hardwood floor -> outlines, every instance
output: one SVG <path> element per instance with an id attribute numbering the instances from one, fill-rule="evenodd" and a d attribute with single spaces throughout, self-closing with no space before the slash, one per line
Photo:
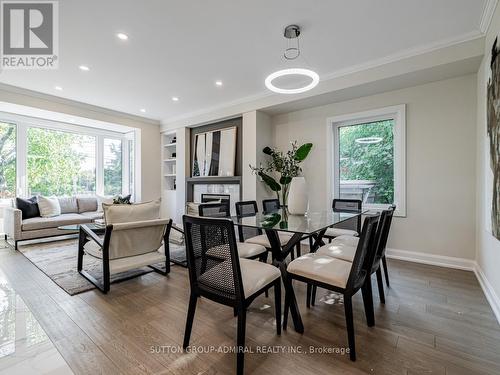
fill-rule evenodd
<path id="1" fill-rule="evenodd" d="M 483 374 L 500 374 L 500 328 L 473 273 L 405 262 L 389 260 L 391 288 L 386 291 L 386 305 L 379 304 L 375 280 L 373 280 L 376 326 L 367 328 L 360 294 L 354 298 L 354 310 L 358 360 L 352 363 L 347 355 L 318 353 L 319 349 L 347 348 L 343 305 L 324 303 L 326 291 L 319 289 L 316 305 L 310 309 L 305 308 L 305 288 L 300 282 L 295 285 L 305 329 L 304 335 L 297 334 L 291 327 L 279 337 L 275 335 L 273 296 L 257 298 L 247 316 L 247 345 L 254 353 L 245 356 L 245 373 L 258 375 L 297 374 Z M 152 273 L 121 283 L 113 284 L 107 296 L 95 290 L 75 296 L 69 296 L 18 252 L 8 249 L 0 249 L 0 268 L 12 286 L 23 299 L 75 374 L 235 374 L 235 354 L 214 352 L 200 353 L 184 353 L 179 350 L 182 343 L 189 291 L 187 270 L 174 265 L 168 278 Z M 236 322 L 232 310 L 206 300 L 199 300 L 190 344 L 198 349 L 231 347 L 236 342 Z M 281 353 L 262 353 L 263 349 L 279 351 Z"/>

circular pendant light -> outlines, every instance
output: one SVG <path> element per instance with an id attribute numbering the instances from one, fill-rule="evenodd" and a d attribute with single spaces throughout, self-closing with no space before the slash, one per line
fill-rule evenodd
<path id="1" fill-rule="evenodd" d="M 279 70 L 266 77 L 265 82 L 265 86 L 271 91 L 282 94 L 299 94 L 310 90 L 317 86 L 319 82 L 319 75 L 312 70 L 303 68 L 290 68 Z M 287 47 L 283 55 L 286 60 L 296 60 L 300 55 L 299 37 L 300 33 L 300 27 L 296 25 L 290 25 L 285 28 L 284 36 L 287 40 Z M 289 88 L 279 87 L 272 82 L 279 77 L 295 76 L 297 75 L 312 79 L 311 82 L 303 86 L 295 88 Z"/>
<path id="2" fill-rule="evenodd" d="M 319 75 L 315 72 L 311 70 L 307 69 L 297 68 L 290 68 L 277 71 L 269 75 L 265 80 L 265 84 L 268 89 L 274 92 L 282 94 L 296 94 L 308 91 L 315 87 L 319 82 Z M 273 83 L 274 80 L 281 77 L 291 76 L 292 75 L 299 75 L 311 78 L 311 82 L 307 85 L 298 88 L 290 89 L 277 87 Z"/>

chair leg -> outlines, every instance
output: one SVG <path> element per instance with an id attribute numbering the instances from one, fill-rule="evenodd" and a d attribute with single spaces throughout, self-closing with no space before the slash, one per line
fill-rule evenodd
<path id="1" fill-rule="evenodd" d="M 375 325 L 374 312 L 373 302 L 372 289 L 371 280 L 371 276 L 368 276 L 362 288 L 361 287 L 366 318 L 368 327 L 371 327 Z"/>
<path id="2" fill-rule="evenodd" d="M 390 287 L 388 272 L 387 262 L 386 259 L 385 254 L 382 258 L 382 262 L 384 270 L 385 277 L 386 283 L 387 286 Z"/>
<path id="3" fill-rule="evenodd" d="M 380 267 L 379 267 L 376 272 L 377 281 L 379 294 L 380 302 L 385 305 L 384 285 L 383 287 L 382 271 Z"/>
<path id="4" fill-rule="evenodd" d="M 244 371 L 244 362 L 245 340 L 246 318 L 246 309 L 243 307 L 238 307 L 238 316 L 237 339 L 237 375 L 243 375 Z"/>
<path id="5" fill-rule="evenodd" d="M 287 330 L 288 316 L 291 302 L 290 293 L 287 292 L 287 288 L 292 288 L 291 284 L 292 280 L 288 277 L 284 282 L 285 282 L 285 302 L 283 320 L 283 330 L 285 331 Z"/>
<path id="6" fill-rule="evenodd" d="M 190 297 L 187 317 L 184 337 L 183 348 L 185 349 L 189 346 L 190 338 L 196 307 L 197 300 L 197 296 L 191 293 Z"/>
<path id="7" fill-rule="evenodd" d="M 301 245 L 300 241 L 299 241 L 296 246 L 296 254 L 297 258 L 301 256 Z"/>
<path id="8" fill-rule="evenodd" d="M 315 304 L 317 288 L 318 287 L 314 286 L 312 287 L 311 304 L 313 306 L 315 306 Z"/>
<path id="9" fill-rule="evenodd" d="M 306 307 L 309 308 L 310 308 L 311 297 L 312 293 L 312 285 L 308 283 L 307 283 L 306 300 Z"/>
<path id="10" fill-rule="evenodd" d="M 6 233 L 4 236 L 5 241 L 7 241 L 8 236 L 7 235 Z"/>
<path id="11" fill-rule="evenodd" d="M 353 323 L 352 297 L 344 295 L 344 303 L 346 323 L 347 330 L 348 336 L 349 351 L 351 361 L 356 361 L 355 345 L 354 322 Z"/>
<path id="12" fill-rule="evenodd" d="M 266 251 L 266 252 L 262 254 L 259 258 L 260 261 L 264 263 L 267 263 L 268 255 L 268 251 Z M 267 298 L 269 297 L 268 290 L 266 290 L 265 293 L 265 297 Z M 235 315 L 236 317 L 236 314 Z"/>
<path id="13" fill-rule="evenodd" d="M 281 279 L 277 279 L 274 284 L 275 305 L 276 325 L 277 331 L 277 335 L 281 335 Z"/>

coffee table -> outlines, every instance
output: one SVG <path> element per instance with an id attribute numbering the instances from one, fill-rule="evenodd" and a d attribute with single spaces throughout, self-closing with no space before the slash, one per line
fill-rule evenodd
<path id="1" fill-rule="evenodd" d="M 86 223 L 84 224 L 74 224 L 62 226 L 59 226 L 57 229 L 64 231 L 73 232 L 77 232 L 81 229 L 80 228 L 81 225 L 85 225 L 90 229 L 97 234 L 102 234 L 104 233 L 106 228 L 104 226 L 95 224 L 96 223 Z"/>

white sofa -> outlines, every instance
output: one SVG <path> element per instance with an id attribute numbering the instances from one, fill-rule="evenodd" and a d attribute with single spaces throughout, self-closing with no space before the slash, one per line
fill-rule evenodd
<path id="1" fill-rule="evenodd" d="M 90 223 L 97 219 L 103 218 L 102 208 L 99 207 L 98 197 L 67 197 L 59 198 L 62 214 L 54 217 L 36 217 L 22 220 L 22 211 L 14 207 L 15 201 L 12 206 L 4 208 L 4 220 L 5 240 L 12 239 L 14 242 L 17 251 L 18 241 L 37 239 L 56 236 L 65 235 L 79 232 L 63 231 L 58 229 L 59 226 Z"/>

